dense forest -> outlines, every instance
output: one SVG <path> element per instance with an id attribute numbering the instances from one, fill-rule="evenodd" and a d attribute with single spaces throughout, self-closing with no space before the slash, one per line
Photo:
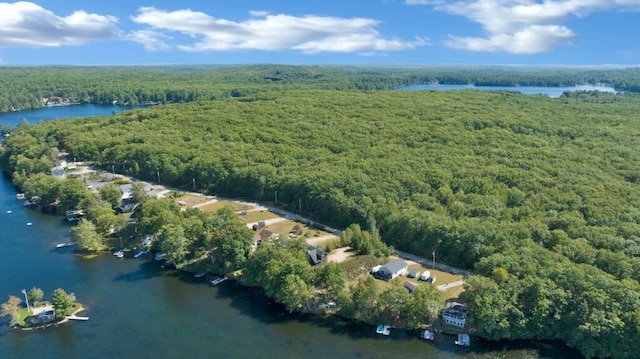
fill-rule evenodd
<path id="1" fill-rule="evenodd" d="M 34 126 L 18 126 L 0 149 L 0 163 L 19 188 L 30 183 L 37 174 L 48 171 L 58 150 L 68 151 L 69 155 L 144 180 L 159 181 L 181 189 L 194 185 L 202 192 L 274 202 L 276 190 L 279 204 L 340 228 L 356 223 L 399 249 L 428 257 L 435 250 L 443 261 L 476 271 L 467 281 L 464 299 L 471 307 L 469 320 L 477 335 L 492 339 L 559 339 L 580 350 L 587 357 L 637 358 L 635 348 L 640 336 L 640 98 L 635 94 L 574 93 L 556 99 L 505 92 L 460 91 L 452 92 L 423 92 L 355 91 L 367 81 L 361 82 L 337 81 L 335 85 L 350 92 L 293 85 L 293 91 L 277 84 L 236 86 L 242 96 L 222 96 L 186 104 L 166 105 L 104 117 L 45 122 Z M 392 73 L 387 80 L 382 74 L 378 83 L 383 88 L 398 79 Z M 322 77 L 334 69 L 306 68 Z M 294 72 L 279 74 L 283 78 L 299 76 L 297 67 Z"/>
<path id="2" fill-rule="evenodd" d="M 444 66 L 393 67 L 389 66 L 345 67 L 264 65 L 244 66 L 191 66 L 88 67 L 0 67 L 0 112 L 38 108 L 46 104 L 46 99 L 57 97 L 69 102 L 81 103 L 134 105 L 164 103 L 179 103 L 242 96 L 261 91 L 279 89 L 384 90 L 407 85 L 432 83 L 451 84 L 475 84 L 479 86 L 572 86 L 578 84 L 607 84 L 621 91 L 640 92 L 640 68 L 552 67 Z"/>

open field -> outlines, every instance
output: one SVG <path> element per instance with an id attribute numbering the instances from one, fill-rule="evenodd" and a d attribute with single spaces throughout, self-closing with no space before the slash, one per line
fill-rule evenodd
<path id="1" fill-rule="evenodd" d="M 288 234 L 292 230 L 294 226 L 298 225 L 302 227 L 301 231 L 303 236 L 305 236 L 309 238 L 322 236 L 329 235 L 330 233 L 304 225 L 304 224 L 289 220 L 285 220 L 280 222 L 268 225 L 267 228 L 271 232 L 279 234 L 285 238 Z"/>
<path id="2" fill-rule="evenodd" d="M 250 211 L 245 215 L 239 215 L 240 223 L 252 223 L 265 220 L 279 217 L 279 215 L 275 213 L 271 212 L 267 210 L 263 210 L 259 211 Z"/>
<path id="3" fill-rule="evenodd" d="M 224 207 L 231 207 L 234 212 L 251 209 L 253 207 L 247 204 L 228 201 L 218 201 L 210 203 L 197 207 L 202 211 L 207 212 L 214 212 Z"/>
<path id="4" fill-rule="evenodd" d="M 195 206 L 204 203 L 211 200 L 211 198 L 206 196 L 189 193 L 186 193 L 182 195 L 174 198 L 177 201 L 183 201 L 184 205 L 182 206 L 188 207 Z"/>

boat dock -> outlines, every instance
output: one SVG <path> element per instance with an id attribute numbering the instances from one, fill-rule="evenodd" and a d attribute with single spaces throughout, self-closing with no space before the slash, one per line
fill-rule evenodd
<path id="1" fill-rule="evenodd" d="M 84 317 L 72 315 L 70 316 L 66 316 L 65 319 L 74 320 L 84 321 L 88 321 L 89 319 L 89 317 Z"/>

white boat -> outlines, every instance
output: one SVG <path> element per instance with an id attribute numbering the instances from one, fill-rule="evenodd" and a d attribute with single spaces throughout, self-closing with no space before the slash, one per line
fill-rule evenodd
<path id="1" fill-rule="evenodd" d="M 202 271 L 199 271 L 194 274 L 194 278 L 198 279 L 199 278 L 204 277 L 207 273 L 208 272 L 204 270 L 200 270 Z"/>
<path id="2" fill-rule="evenodd" d="M 434 340 L 434 336 L 432 332 L 428 330 L 424 330 L 423 332 L 422 330 L 420 337 L 421 339 L 430 340 Z"/>
<path id="3" fill-rule="evenodd" d="M 157 253 L 154 258 L 156 261 L 160 261 L 164 259 L 166 255 L 167 254 L 161 253 Z"/>
<path id="4" fill-rule="evenodd" d="M 125 250 L 121 249 L 116 251 L 112 254 L 115 256 L 119 258 L 123 258 L 124 256 L 124 251 Z"/>
<path id="5" fill-rule="evenodd" d="M 217 285 L 223 282 L 229 278 L 226 277 L 220 277 L 222 278 L 218 278 L 211 281 L 210 283 L 215 286 L 216 285 Z"/>
<path id="6" fill-rule="evenodd" d="M 458 340 L 455 341 L 455 344 L 460 346 L 467 347 L 470 345 L 470 338 L 468 334 L 463 334 L 465 333 L 461 334 L 458 334 Z"/>
<path id="7" fill-rule="evenodd" d="M 19 200 L 24 200 L 25 198 L 25 194 L 23 193 L 17 193 L 16 195 L 16 199 Z"/>
<path id="8" fill-rule="evenodd" d="M 62 248 L 70 246 L 74 246 L 76 244 L 74 243 L 60 243 L 56 245 L 56 248 Z"/>
<path id="9" fill-rule="evenodd" d="M 6 212 L 7 214 L 11 214 L 13 212 L 11 210 L 7 210 Z"/>

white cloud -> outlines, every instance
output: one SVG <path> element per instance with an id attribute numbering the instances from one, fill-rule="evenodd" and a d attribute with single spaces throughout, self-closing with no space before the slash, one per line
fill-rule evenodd
<path id="1" fill-rule="evenodd" d="M 451 47 L 476 51 L 502 51 L 517 54 L 527 54 L 544 52 L 560 45 L 569 43 L 577 36 L 574 32 L 563 24 L 571 18 L 587 16 L 592 13 L 603 11 L 635 11 L 640 10 L 640 0 L 482 0 L 468 0 L 458 1 L 449 0 L 433 6 L 436 10 L 465 17 L 481 25 L 487 33 L 487 37 L 463 37 L 453 36 L 445 43 Z M 435 1 L 425 0 L 405 0 L 405 4 L 410 5 L 424 4 L 433 5 Z"/>
<path id="2" fill-rule="evenodd" d="M 134 31 L 128 34 L 127 34 L 126 38 L 132 41 L 142 44 L 147 51 L 166 51 L 170 49 L 170 46 L 162 39 L 167 39 L 171 37 L 161 33 L 150 30 L 140 30 L 138 31 Z"/>
<path id="3" fill-rule="evenodd" d="M 60 16 L 31 2 L 19 2 L 11 3 L 1 2 L 0 7 L 0 47 L 22 46 L 33 47 L 53 47 L 81 45 L 90 42 L 118 38 L 117 18 L 111 16 L 87 13 L 81 10 L 73 12 L 70 16 Z"/>
<path id="4" fill-rule="evenodd" d="M 365 18 L 345 18 L 309 15 L 299 17 L 285 14 L 270 14 L 264 11 L 250 11 L 251 18 L 240 22 L 216 18 L 204 13 L 186 9 L 174 11 L 167 11 L 149 7 L 139 8 L 139 14 L 131 18 L 134 22 L 149 26 L 151 31 L 158 33 L 178 33 L 194 39 L 192 43 L 178 46 L 179 49 L 186 51 L 216 51 L 249 50 L 277 51 L 282 50 L 295 50 L 307 53 L 334 52 L 351 53 L 363 53 L 408 50 L 426 44 L 426 40 L 406 41 L 398 39 L 389 39 L 382 37 L 376 29 L 378 21 Z"/>

